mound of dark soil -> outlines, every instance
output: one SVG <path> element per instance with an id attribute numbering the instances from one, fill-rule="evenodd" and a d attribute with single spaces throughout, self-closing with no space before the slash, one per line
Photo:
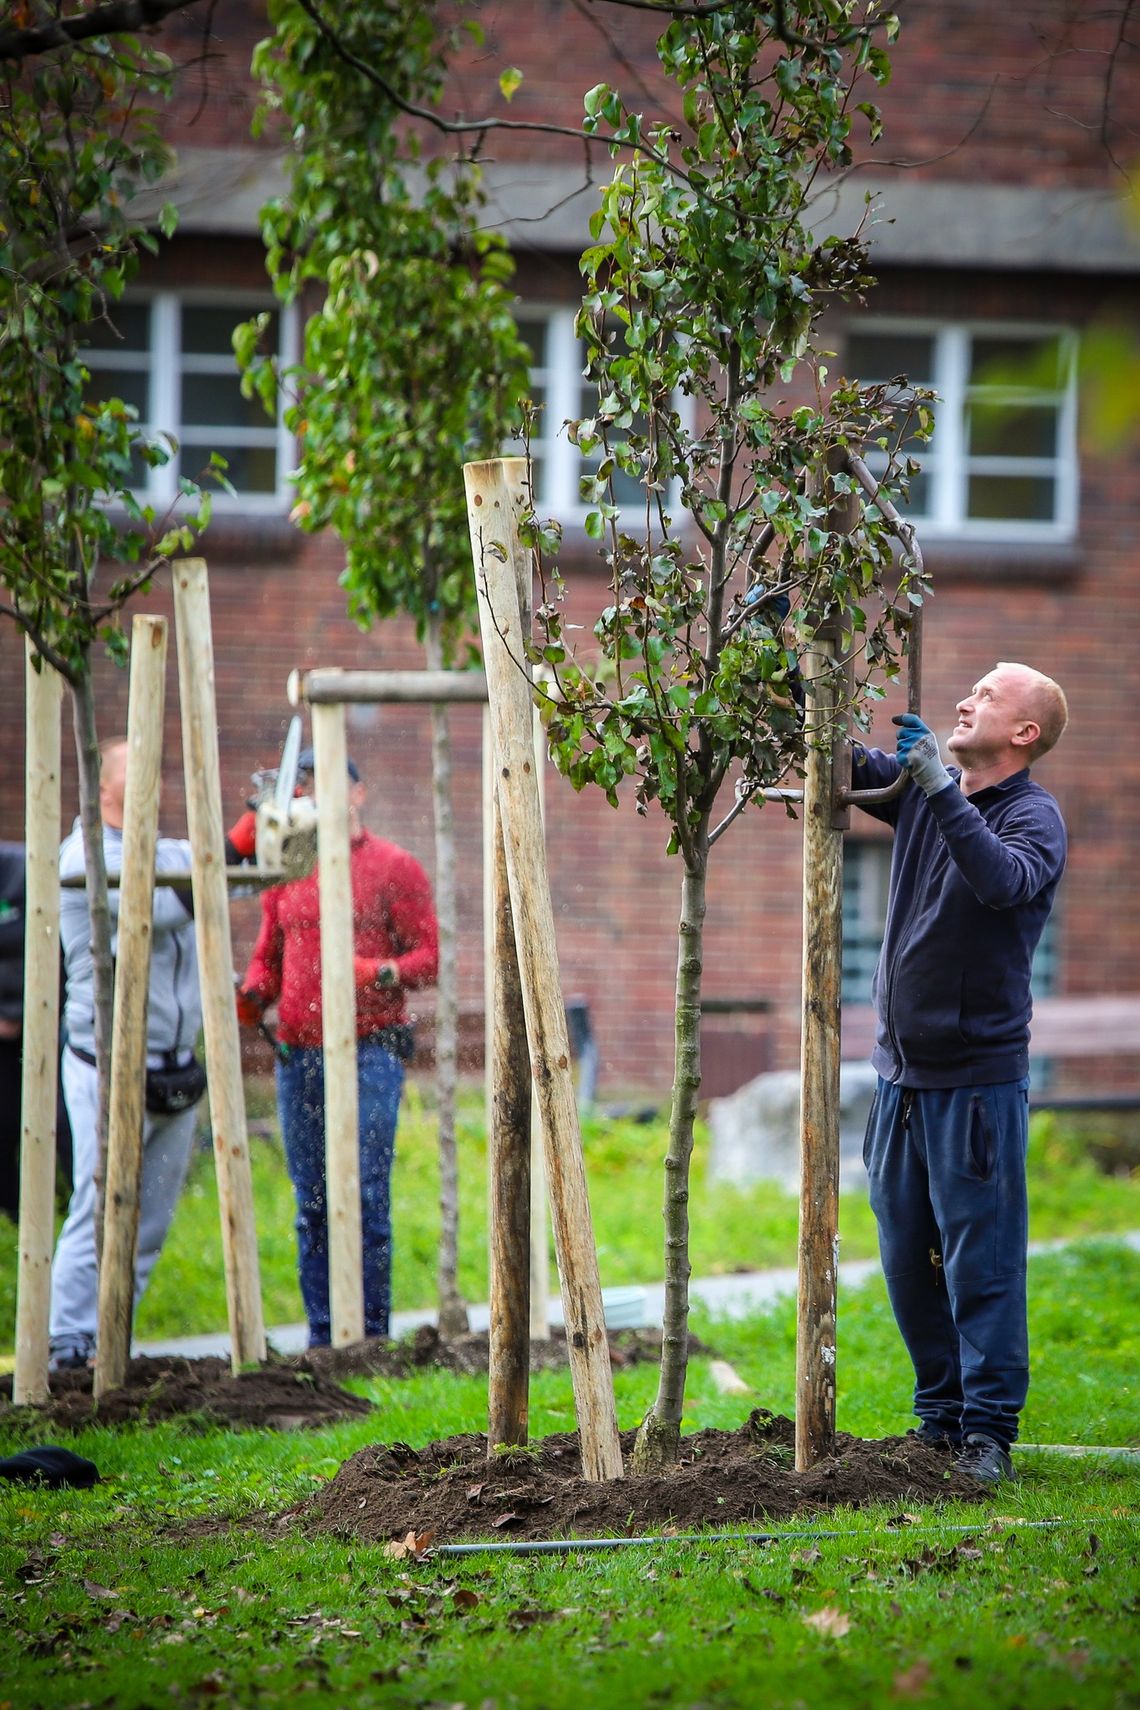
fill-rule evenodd
<path id="1" fill-rule="evenodd" d="M 397 1343 L 373 1338 L 338 1349 L 312 1349 L 287 1361 L 316 1371 L 331 1378 L 379 1376 L 398 1379 L 429 1367 L 471 1375 L 485 1374 L 488 1369 L 489 1341 L 487 1332 L 473 1332 L 444 1339 L 435 1327 L 427 1324 Z M 661 1329 L 612 1330 L 608 1336 L 611 1365 L 616 1369 L 649 1361 L 658 1364 L 661 1356 Z M 569 1361 L 564 1329 L 556 1327 L 548 1338 L 530 1342 L 530 1371 L 562 1369 Z M 694 1336 L 689 1337 L 690 1355 L 704 1355 L 711 1351 Z"/>
<path id="2" fill-rule="evenodd" d="M 21 1416 L 76 1429 L 92 1423 L 107 1425 L 186 1418 L 223 1426 L 292 1429 L 329 1424 L 370 1413 L 372 1404 L 332 1382 L 327 1375 L 297 1363 L 274 1362 L 234 1376 L 229 1361 L 219 1358 L 141 1357 L 130 1360 L 126 1384 L 94 1400 L 91 1370 L 70 1371 L 52 1376 L 50 1400 L 40 1407 L 20 1407 Z M 0 1411 L 11 1401 L 12 1379 L 0 1380 Z"/>
<path id="3" fill-rule="evenodd" d="M 138 1357 L 130 1361 L 126 1385 L 94 1401 L 91 1370 L 68 1371 L 52 1376 L 50 1401 L 37 1408 L 21 1408 L 21 1416 L 76 1429 L 93 1422 L 108 1425 L 186 1417 L 224 1426 L 293 1429 L 322 1426 L 370 1413 L 372 1404 L 341 1387 L 345 1378 L 377 1376 L 399 1379 L 428 1366 L 472 1375 L 488 1371 L 488 1338 L 485 1332 L 443 1340 L 434 1327 L 423 1327 L 404 1341 L 364 1340 L 340 1349 L 318 1349 L 287 1357 L 275 1356 L 257 1369 L 233 1375 L 229 1361 L 218 1357 Z M 616 1367 L 660 1358 L 661 1330 L 615 1331 L 610 1338 L 611 1361 Z M 567 1364 L 566 1338 L 560 1329 L 548 1340 L 531 1343 L 531 1370 L 551 1369 Z M 12 1377 L 0 1377 L 0 1412 L 11 1402 Z M 693 1352 L 706 1351 L 691 1338 Z"/>
<path id="4" fill-rule="evenodd" d="M 794 1425 L 787 1419 L 757 1408 L 737 1432 L 706 1429 L 684 1438 L 682 1463 L 666 1475 L 597 1483 L 582 1479 L 576 1434 L 554 1435 L 526 1449 L 488 1454 L 482 1435 L 456 1436 L 415 1451 L 406 1444 L 373 1445 L 354 1454 L 314 1496 L 275 1518 L 273 1528 L 329 1533 L 370 1542 L 409 1543 L 412 1551 L 459 1541 L 636 1535 L 665 1528 L 684 1533 L 705 1526 L 734 1530 L 824 1512 L 836 1506 L 886 1502 L 905 1508 L 946 1498 L 981 1498 L 987 1493 L 974 1481 L 955 1471 L 947 1457 L 907 1437 L 865 1441 L 840 1433 L 834 1457 L 801 1474 L 794 1468 Z M 633 1432 L 621 1436 L 627 1467 L 634 1442 Z"/>

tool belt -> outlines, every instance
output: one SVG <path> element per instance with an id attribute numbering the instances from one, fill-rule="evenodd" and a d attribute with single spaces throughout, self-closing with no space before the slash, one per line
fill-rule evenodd
<path id="1" fill-rule="evenodd" d="M 174 1050 L 161 1053 L 162 1065 L 147 1068 L 145 1082 L 145 1106 L 148 1113 L 159 1115 L 176 1115 L 195 1106 L 204 1094 L 207 1084 L 206 1069 L 192 1052 L 189 1062 L 181 1063 L 177 1061 L 179 1053 Z M 68 1047 L 77 1058 L 92 1066 L 97 1065 L 94 1055 L 69 1043 Z"/>

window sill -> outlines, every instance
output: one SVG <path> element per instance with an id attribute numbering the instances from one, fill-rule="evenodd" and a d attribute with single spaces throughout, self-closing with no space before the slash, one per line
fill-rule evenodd
<path id="1" fill-rule="evenodd" d="M 303 551 L 306 535 L 290 522 L 284 512 L 276 514 L 259 511 L 222 511 L 215 507 L 211 521 L 201 538 L 202 554 L 208 558 L 227 559 L 239 558 L 248 563 L 297 558 Z"/>
<path id="2" fill-rule="evenodd" d="M 288 519 L 284 512 L 268 512 L 261 510 L 219 509 L 215 500 L 215 508 L 209 525 L 199 538 L 190 554 L 221 561 L 239 559 L 247 564 L 295 558 L 302 552 L 305 536 Z M 120 528 L 139 527 L 122 510 L 111 512 L 112 519 Z"/>
<path id="3" fill-rule="evenodd" d="M 998 577 L 1004 582 L 1062 583 L 1079 575 L 1084 567 L 1084 553 L 1079 541 L 1033 543 L 1029 542 L 946 539 L 923 540 L 920 532 L 919 539 L 926 568 L 936 582 Z"/>

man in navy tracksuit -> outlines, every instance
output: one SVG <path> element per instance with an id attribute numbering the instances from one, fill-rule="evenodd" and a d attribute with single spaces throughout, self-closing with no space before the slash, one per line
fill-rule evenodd
<path id="1" fill-rule="evenodd" d="M 1023 665 L 1004 663 L 989 672 L 957 707 L 958 720 L 946 745 L 961 769 L 946 770 L 933 732 L 913 713 L 900 716 L 897 756 L 855 748 L 853 785 L 858 789 L 889 784 L 904 766 L 913 780 L 893 802 L 866 810 L 895 827 L 885 940 L 872 987 L 878 1026 L 872 1061 L 879 1077 L 863 1150 L 892 1308 L 914 1366 L 919 1440 L 958 1452 L 962 1468 L 989 1485 L 1013 1474 L 1009 1454 L 1029 1385 L 1026 1310 L 1028 1073 L 1031 962 L 1065 864 L 1067 831 L 1055 800 L 1030 777 L 1028 766 L 1054 745 L 1068 721 L 1064 695 L 1052 680 Z"/>

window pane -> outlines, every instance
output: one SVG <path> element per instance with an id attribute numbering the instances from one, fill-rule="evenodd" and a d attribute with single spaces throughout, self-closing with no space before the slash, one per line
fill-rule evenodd
<path id="1" fill-rule="evenodd" d="M 232 337 L 235 327 L 244 320 L 252 318 L 257 311 L 251 308 L 245 311 L 233 305 L 184 304 L 182 310 L 181 342 L 184 353 L 192 355 L 219 355 L 232 356 Z M 278 313 L 274 311 L 270 315 L 263 347 L 275 353 L 279 345 Z"/>
<path id="2" fill-rule="evenodd" d="M 849 374 L 865 382 L 883 382 L 902 374 L 914 385 L 928 386 L 932 382 L 934 341 L 930 336 L 900 333 L 854 332 L 847 337 L 846 366 Z"/>
<path id="3" fill-rule="evenodd" d="M 207 446 L 183 446 L 181 453 L 181 473 L 193 479 L 201 479 L 209 464 L 211 451 L 217 451 L 226 461 L 228 466 L 225 473 L 238 492 L 275 494 L 277 483 L 277 460 L 275 448 L 228 445 L 222 441 Z"/>
<path id="4" fill-rule="evenodd" d="M 90 349 L 137 353 L 149 351 L 150 309 L 149 304 L 136 302 L 109 305 L 107 318 L 89 324 L 84 341 Z"/>
<path id="5" fill-rule="evenodd" d="M 1051 477 L 982 475 L 972 475 L 968 484 L 968 516 L 974 520 L 1053 522 L 1055 517 L 1055 482 Z"/>
<path id="6" fill-rule="evenodd" d="M 968 449 L 974 456 L 997 456 L 1053 458 L 1057 455 L 1058 413 L 1053 407 L 980 402 L 975 400 L 968 407 L 967 436 Z"/>
<path id="7" fill-rule="evenodd" d="M 1058 391 L 1066 384 L 1060 339 L 1055 334 L 1036 338 L 1021 338 L 996 336 L 974 337 L 971 347 L 970 385 L 1009 386 L 1044 391 Z"/>
<path id="8" fill-rule="evenodd" d="M 877 962 L 885 925 L 891 851 L 891 845 L 848 837 L 844 841 L 842 916 L 843 920 L 842 997 L 845 1002 L 866 1003 L 870 1001 L 872 976 Z"/>
<path id="9" fill-rule="evenodd" d="M 518 323 L 519 336 L 531 351 L 531 367 L 543 367 L 546 363 L 547 324 L 543 321 L 524 321 Z"/>
<path id="10" fill-rule="evenodd" d="M 182 382 L 182 421 L 188 427 L 215 426 L 238 426 L 272 431 L 270 422 L 259 399 L 242 397 L 239 377 L 235 373 L 232 377 L 220 375 L 184 374 Z"/>
<path id="11" fill-rule="evenodd" d="M 112 398 L 119 398 L 136 409 L 139 421 L 146 423 L 149 406 L 149 377 L 144 371 L 119 371 L 112 368 L 92 369 L 89 383 L 86 390 L 88 398 L 93 402 L 104 402 Z"/>

